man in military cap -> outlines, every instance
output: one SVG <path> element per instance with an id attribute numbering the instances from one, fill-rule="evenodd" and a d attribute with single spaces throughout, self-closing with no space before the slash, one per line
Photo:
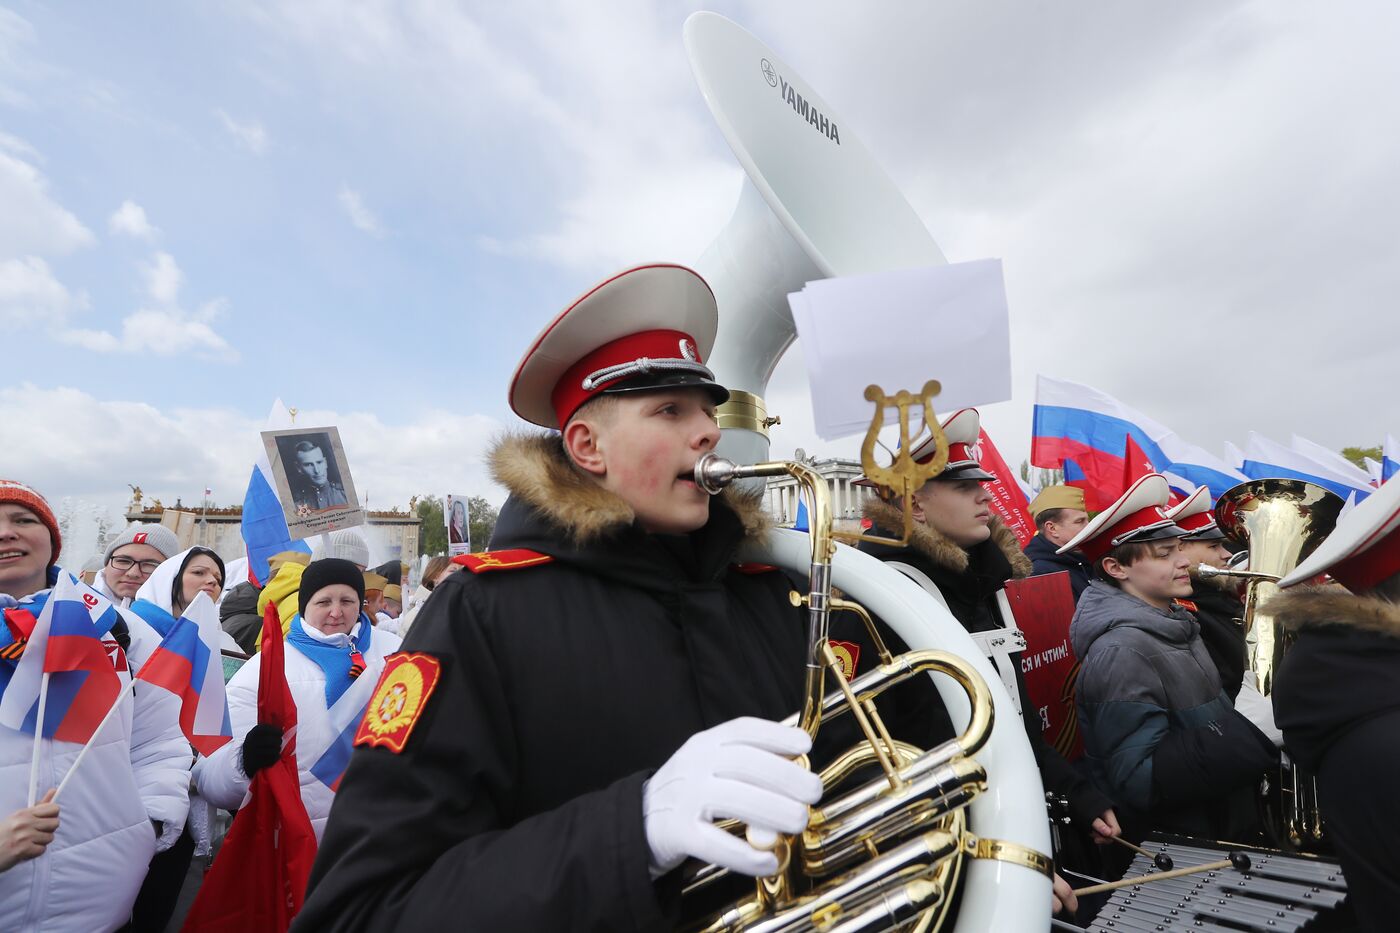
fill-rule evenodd
<path id="1" fill-rule="evenodd" d="M 736 548 L 767 528 L 758 501 L 728 493 L 712 499 L 693 483 L 693 466 L 719 439 L 714 407 L 728 396 L 704 364 L 717 324 L 714 298 L 704 280 L 683 266 L 655 265 L 625 270 L 577 299 L 534 340 L 513 377 L 509 401 L 517 414 L 552 433 L 510 436 L 490 455 L 494 477 L 510 491 L 493 534 L 494 551 L 460 558 L 466 569 L 439 584 L 375 689 L 321 846 L 297 930 L 448 928 L 469 921 L 478 929 L 660 929 L 682 920 L 677 867 L 690 856 L 751 876 L 775 872 L 775 856 L 712 825 L 728 816 L 767 831 L 799 832 L 821 791 L 818 778 L 789 759 L 810 747 L 805 732 L 775 722 L 800 706 L 804 628 L 783 574 L 735 566 Z"/>
<path id="2" fill-rule="evenodd" d="M 1052 485 L 1043 488 L 1031 502 L 1029 508 L 1038 532 L 1024 548 L 1025 556 L 1032 561 L 1032 576 L 1068 571 L 1072 595 L 1076 602 L 1090 581 L 1090 568 L 1083 555 L 1076 551 L 1058 553 L 1059 549 L 1078 534 L 1086 525 L 1089 518 L 1082 488 L 1064 485 Z"/>
<path id="3" fill-rule="evenodd" d="M 342 485 L 330 477 L 330 466 L 323 447 L 309 440 L 303 440 L 296 444 L 294 451 L 294 463 L 289 475 L 297 482 L 294 491 L 294 500 L 297 506 L 315 511 L 348 504 L 348 499 Z"/>

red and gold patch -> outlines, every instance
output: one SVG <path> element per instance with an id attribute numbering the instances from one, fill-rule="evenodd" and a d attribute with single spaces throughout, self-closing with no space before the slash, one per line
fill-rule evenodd
<path id="1" fill-rule="evenodd" d="M 492 571 L 517 569 L 546 564 L 555 560 L 552 556 L 524 548 L 518 548 L 459 555 L 452 558 L 452 562 L 460 565 L 473 573 L 482 573 Z"/>
<path id="2" fill-rule="evenodd" d="M 860 646 L 854 643 L 829 639 L 828 644 L 841 666 L 843 674 L 848 682 L 855 678 L 860 650 Z"/>
<path id="3" fill-rule="evenodd" d="M 1191 600 L 1177 598 L 1173 600 L 1176 605 L 1180 606 L 1190 612 L 1197 612 L 1198 608 L 1197 604 Z"/>
<path id="4" fill-rule="evenodd" d="M 390 654 L 354 739 L 354 746 L 385 746 L 397 754 L 402 751 L 438 680 L 440 673 L 440 661 L 427 653 L 401 653 Z"/>

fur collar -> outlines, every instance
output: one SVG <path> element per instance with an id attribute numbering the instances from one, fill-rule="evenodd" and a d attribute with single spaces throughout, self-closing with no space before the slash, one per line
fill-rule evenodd
<path id="1" fill-rule="evenodd" d="M 1293 630 L 1331 626 L 1345 627 L 1376 632 L 1400 639 L 1400 605 L 1378 597 L 1354 595 L 1339 587 L 1307 587 L 1281 593 L 1268 602 L 1268 609 L 1280 623 Z"/>
<path id="2" fill-rule="evenodd" d="M 588 544 L 632 525 L 635 519 L 635 512 L 622 498 L 598 485 L 569 462 L 558 434 L 517 433 L 501 436 L 487 456 L 492 476 L 515 497 L 528 504 L 565 532 L 578 545 Z M 772 523 L 762 508 L 761 499 L 726 490 L 717 498 L 740 519 L 746 539 L 760 538 L 768 532 Z"/>
<path id="3" fill-rule="evenodd" d="M 958 573 L 965 572 L 969 566 L 969 557 L 966 551 L 940 532 L 925 524 L 914 522 L 909 546 L 925 556 L 936 565 Z M 1032 563 L 1022 552 L 1014 533 L 996 516 L 990 522 L 991 539 L 1010 564 L 1013 578 L 1019 579 L 1032 575 Z M 903 514 L 900 508 L 879 498 L 870 498 L 863 507 L 864 515 L 877 527 L 892 533 L 903 528 Z"/>

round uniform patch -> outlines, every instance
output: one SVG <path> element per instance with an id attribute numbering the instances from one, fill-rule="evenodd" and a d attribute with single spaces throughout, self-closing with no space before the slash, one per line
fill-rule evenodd
<path id="1" fill-rule="evenodd" d="M 397 753 L 402 751 L 437 682 L 440 672 L 440 662 L 430 655 L 418 653 L 397 653 L 388 657 L 385 667 L 354 740 L 356 746 L 384 746 Z"/>

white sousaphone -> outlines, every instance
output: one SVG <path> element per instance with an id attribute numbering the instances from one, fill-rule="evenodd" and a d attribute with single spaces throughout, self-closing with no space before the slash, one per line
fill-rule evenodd
<path id="1" fill-rule="evenodd" d="M 721 454 L 741 464 L 768 460 L 767 414 L 762 397 L 775 366 L 796 335 L 786 296 L 813 279 L 942 264 L 947 261 L 915 212 L 845 122 L 788 64 L 750 33 L 720 15 L 702 11 L 687 18 L 683 39 L 702 95 L 748 177 L 733 216 L 695 266 L 715 291 L 720 313 L 719 335 L 709 363 L 734 398 L 721 412 Z M 988 789 L 969 805 L 969 828 L 980 837 L 1003 840 L 1045 854 L 1051 849 L 1042 787 L 1034 758 L 1003 682 L 967 633 L 940 602 L 897 571 L 848 546 L 839 545 L 832 563 L 832 584 L 882 618 L 913 649 L 943 649 L 972 663 L 992 692 L 998 728 L 978 758 L 988 772 Z M 1050 879 L 1031 868 L 994 858 L 970 858 L 967 864 L 957 931 L 1026 930 L 1044 927 L 1050 896 Z M 808 535 L 778 529 L 761 549 L 745 557 L 794 569 L 806 567 L 809 552 Z M 956 723 L 967 723 L 971 713 L 966 694 L 945 677 L 932 678 Z"/>

